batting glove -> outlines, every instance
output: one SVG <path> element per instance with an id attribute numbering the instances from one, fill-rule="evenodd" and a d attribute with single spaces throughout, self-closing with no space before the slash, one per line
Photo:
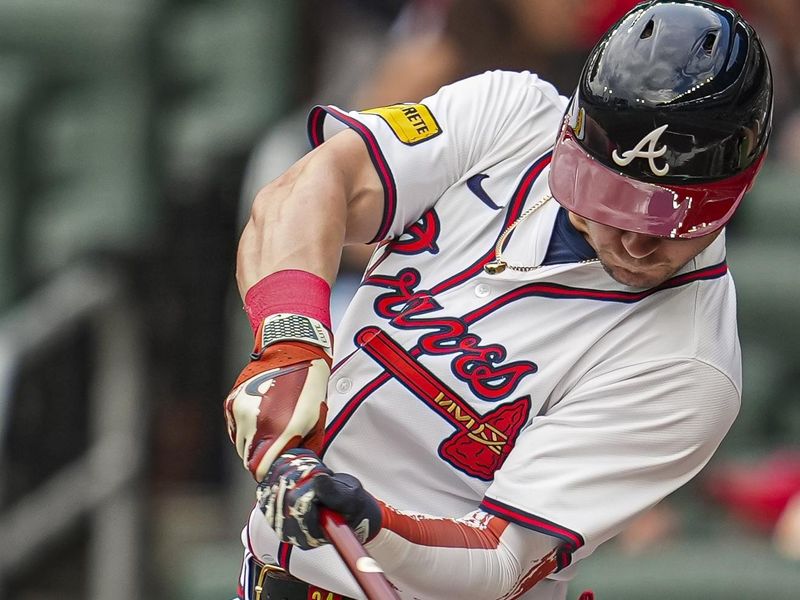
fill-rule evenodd
<path id="1" fill-rule="evenodd" d="M 280 456 L 273 464 L 265 480 L 260 483 L 257 489 L 258 506 L 264 515 L 268 524 L 284 542 L 290 543 L 304 549 L 314 548 L 328 543 L 320 524 L 319 506 L 324 506 L 340 514 L 362 544 L 376 536 L 381 526 L 381 509 L 377 500 L 363 488 L 359 480 L 348 474 L 334 473 L 324 465 L 314 452 L 304 449 L 295 449 Z"/>
<path id="2" fill-rule="evenodd" d="M 274 459 L 287 449 L 302 445 L 317 451 L 321 450 L 327 406 L 325 402 L 332 358 L 332 341 L 329 331 L 316 319 L 301 315 L 281 313 L 266 317 L 256 333 L 255 347 L 250 362 L 241 373 L 225 402 L 225 414 L 229 436 L 244 464 L 258 482 L 263 479 Z"/>

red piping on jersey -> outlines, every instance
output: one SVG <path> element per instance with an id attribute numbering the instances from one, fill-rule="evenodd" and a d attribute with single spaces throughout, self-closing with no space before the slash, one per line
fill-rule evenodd
<path id="1" fill-rule="evenodd" d="M 391 378 L 391 374 L 383 370 L 380 374 L 367 384 L 353 396 L 336 416 L 326 427 L 322 450 L 320 451 L 319 456 L 323 457 L 330 443 L 353 413 L 369 395 Z M 419 348 L 415 347 L 410 350 L 409 354 L 415 357 L 420 356 L 421 352 Z"/>
<path id="2" fill-rule="evenodd" d="M 390 243 L 388 239 L 379 244 L 374 253 L 381 252 L 380 256 L 371 260 L 373 264 L 369 265 L 362 278 L 362 280 L 368 279 L 379 265 L 386 260 L 390 254 Z"/>
<path id="3" fill-rule="evenodd" d="M 343 408 L 335 417 L 326 428 L 322 449 L 319 457 L 323 457 L 331 441 L 340 431 L 343 426 L 349 419 L 353 413 L 367 397 L 391 378 L 390 374 L 384 371 L 371 381 L 347 402 Z"/>
<path id="4" fill-rule="evenodd" d="M 311 144 L 315 148 L 324 143 L 323 127 L 325 114 L 329 114 L 356 132 L 366 144 L 369 155 L 384 188 L 384 201 L 382 221 L 378 231 L 375 236 L 369 243 L 377 242 L 386 238 L 395 216 L 397 195 L 396 184 L 391 170 L 373 133 L 365 125 L 346 114 L 330 106 L 315 106 L 310 112 L 308 124 L 308 133 Z"/>
<path id="5" fill-rule="evenodd" d="M 599 290 L 573 287 L 549 283 L 535 283 L 524 285 L 502 295 L 485 305 L 463 316 L 463 321 L 472 324 L 511 302 L 527 297 L 568 298 L 623 303 L 636 303 L 660 291 L 676 288 L 696 281 L 714 279 L 724 276 L 728 271 L 727 265 L 724 261 L 718 264 L 672 278 L 656 287 L 637 292 Z"/>
<path id="6" fill-rule="evenodd" d="M 498 238 L 507 227 L 521 214 L 524 203 L 534 183 L 544 169 L 551 161 L 552 153 L 548 152 L 534 162 L 523 177 L 512 197 L 506 216 L 498 234 Z M 430 294 L 435 295 L 441 293 L 479 274 L 485 265 L 494 258 L 496 240 L 490 250 L 474 263 L 459 273 L 441 282 L 430 289 Z"/>

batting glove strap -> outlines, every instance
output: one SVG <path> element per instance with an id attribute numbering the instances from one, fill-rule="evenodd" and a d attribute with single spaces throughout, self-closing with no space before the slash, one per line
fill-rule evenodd
<path id="1" fill-rule="evenodd" d="M 316 494 L 316 502 L 340 514 L 355 533 L 362 545 L 374 538 L 381 529 L 382 519 L 382 513 L 380 505 L 376 499 L 364 489 L 360 481 L 354 476 L 344 473 L 335 473 L 331 475 L 323 474 L 314 479 L 314 487 Z"/>
<path id="2" fill-rule="evenodd" d="M 322 348 L 328 356 L 332 357 L 332 337 L 328 329 L 318 320 L 304 315 L 287 313 L 276 313 L 265 318 L 256 334 L 256 347 L 251 357 L 254 361 L 259 359 L 266 348 L 276 343 L 290 341 L 301 342 Z"/>

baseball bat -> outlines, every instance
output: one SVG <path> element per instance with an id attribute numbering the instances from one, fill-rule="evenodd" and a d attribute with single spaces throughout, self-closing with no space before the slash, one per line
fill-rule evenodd
<path id="1" fill-rule="evenodd" d="M 320 507 L 320 518 L 323 531 L 337 551 L 369 600 L 399 600 L 399 597 L 384 575 L 383 571 L 375 560 L 370 556 L 356 537 L 354 533 L 345 522 L 342 516 L 324 507 Z"/>

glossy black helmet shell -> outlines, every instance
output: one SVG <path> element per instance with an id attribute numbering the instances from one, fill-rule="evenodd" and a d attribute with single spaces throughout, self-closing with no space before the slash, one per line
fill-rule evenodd
<path id="1" fill-rule="evenodd" d="M 583 109 L 586 121 L 586 135 L 581 143 L 595 158 L 631 177 L 662 183 L 684 183 L 728 177 L 747 168 L 765 151 L 771 128 L 772 98 L 771 73 L 765 51 L 754 30 L 735 11 L 701 0 L 682 2 L 656 0 L 639 4 L 611 29 L 594 48 L 584 67 L 572 108 L 575 113 Z M 664 124 L 669 125 L 657 141 L 668 148 L 656 167 L 669 166 L 666 175 L 655 175 L 648 160 L 635 160 L 623 165 L 613 159 L 613 151 L 619 156 L 632 149 L 653 130 Z"/>
<path id="2" fill-rule="evenodd" d="M 722 227 L 729 220 L 762 166 L 771 130 L 772 106 L 772 77 L 766 53 L 754 30 L 735 11 L 704 0 L 669 1 L 653 0 L 637 5 L 605 34 L 589 55 L 556 142 L 549 176 L 550 190 L 559 203 L 579 215 L 613 227 L 664 237 L 699 237 Z"/>

